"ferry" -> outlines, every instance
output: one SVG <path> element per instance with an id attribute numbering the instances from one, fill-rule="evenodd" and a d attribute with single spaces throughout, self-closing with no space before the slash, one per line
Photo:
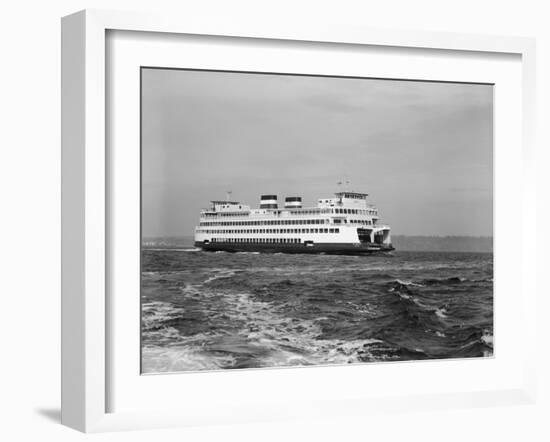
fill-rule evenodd
<path id="1" fill-rule="evenodd" d="M 368 193 L 347 192 L 335 192 L 335 197 L 319 199 L 316 207 L 302 207 L 302 198 L 298 196 L 289 196 L 285 198 L 284 207 L 279 207 L 277 195 L 261 195 L 259 208 L 254 208 L 237 201 L 223 200 L 213 200 L 209 208 L 201 210 L 199 224 L 195 229 L 195 247 L 208 251 L 284 253 L 367 254 L 392 250 L 390 227 L 380 223 L 377 207 L 367 202 Z"/>

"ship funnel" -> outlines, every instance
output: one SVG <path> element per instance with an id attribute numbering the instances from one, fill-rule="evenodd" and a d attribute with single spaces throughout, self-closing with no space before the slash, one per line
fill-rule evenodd
<path id="1" fill-rule="evenodd" d="M 261 198 L 260 205 L 260 209 L 276 209 L 278 208 L 277 199 L 277 195 L 262 195 Z"/>
<path id="2" fill-rule="evenodd" d="M 302 198 L 300 197 L 286 197 L 285 200 L 285 208 L 289 209 L 296 208 L 302 208 Z"/>

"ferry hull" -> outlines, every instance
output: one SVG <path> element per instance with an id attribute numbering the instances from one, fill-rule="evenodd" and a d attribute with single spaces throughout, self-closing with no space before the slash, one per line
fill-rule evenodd
<path id="1" fill-rule="evenodd" d="M 346 255 L 361 255 L 384 252 L 394 250 L 393 245 L 371 243 L 367 244 L 355 243 L 318 243 L 311 245 L 298 244 L 272 243 L 211 243 L 195 242 L 195 247 L 208 251 L 245 252 L 278 253 L 305 254 L 323 254 Z"/>

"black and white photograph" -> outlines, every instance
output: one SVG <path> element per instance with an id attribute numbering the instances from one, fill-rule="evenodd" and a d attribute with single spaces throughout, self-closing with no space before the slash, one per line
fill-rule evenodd
<path id="1" fill-rule="evenodd" d="M 267 73 L 153 68 L 142 67 L 141 76 L 141 370 L 143 374 L 235 369 L 248 369 L 493 357 L 493 84 Z"/>

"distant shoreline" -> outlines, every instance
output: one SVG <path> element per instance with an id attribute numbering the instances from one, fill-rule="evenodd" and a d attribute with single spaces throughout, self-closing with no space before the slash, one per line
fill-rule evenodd
<path id="1" fill-rule="evenodd" d="M 436 252 L 450 252 L 493 253 L 493 237 L 453 236 L 432 236 L 410 235 L 392 235 L 392 242 L 397 251 Z M 145 237 L 142 242 L 142 247 L 146 249 L 157 248 L 163 248 L 168 249 L 186 247 L 192 247 L 195 239 L 191 236 L 176 236 L 172 237 Z"/>

